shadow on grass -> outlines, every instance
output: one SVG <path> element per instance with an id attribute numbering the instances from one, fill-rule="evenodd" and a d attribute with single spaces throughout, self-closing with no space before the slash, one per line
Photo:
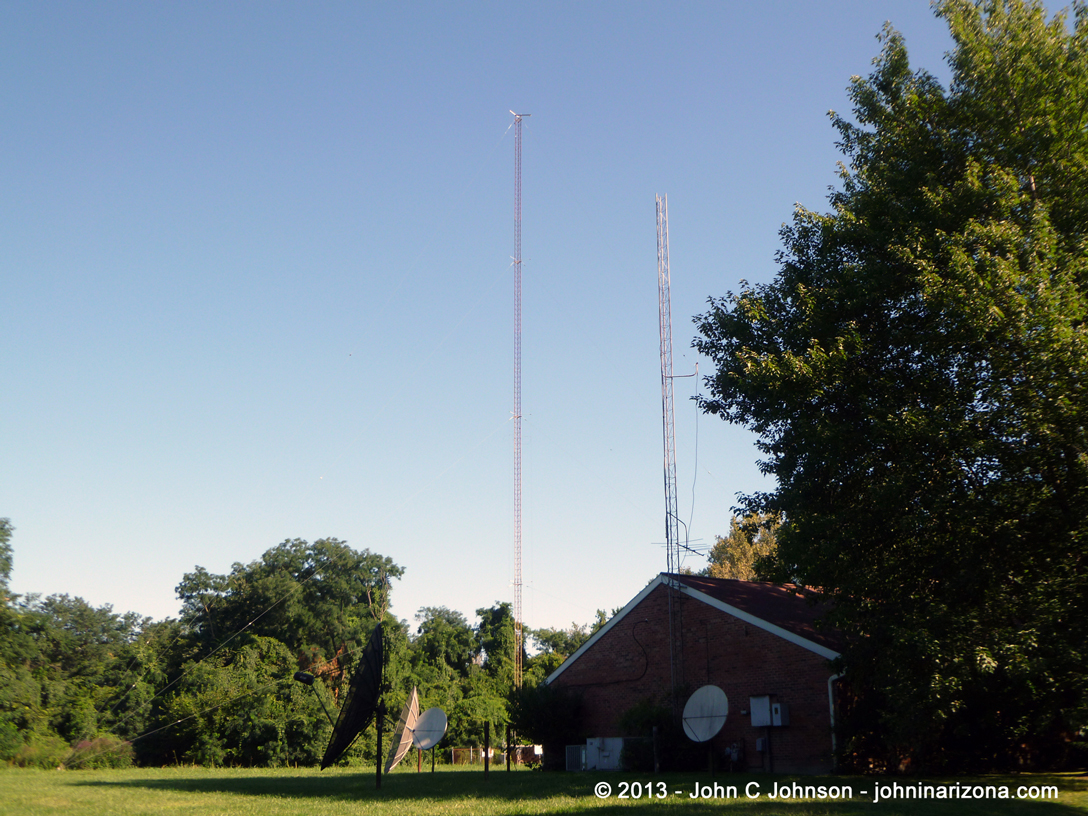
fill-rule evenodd
<path id="1" fill-rule="evenodd" d="M 726 806 L 765 816 L 782 813 L 845 816 L 858 813 L 905 814 L 931 816 L 1001 813 L 1014 816 L 1044 813 L 1059 816 L 1088 813 L 1088 781 L 1083 776 L 1059 775 L 928 780 L 849 777 L 800 778 L 769 775 L 725 775 L 671 774 L 659 776 L 623 774 L 492 772 L 486 781 L 481 771 L 447 771 L 434 774 L 398 773 L 384 776 L 381 790 L 376 789 L 373 770 L 322 774 L 310 772 L 246 772 L 182 770 L 156 775 L 151 770 L 146 777 L 78 781 L 81 786 L 230 794 L 247 796 L 350 801 L 354 803 L 408 801 L 490 800 L 515 802 L 565 797 L 575 800 L 558 808 L 564 813 L 608 816 L 637 804 L 644 813 L 684 806 L 688 814 L 719 813 Z M 873 803 L 874 787 L 899 783 L 902 787 L 928 785 L 1007 785 L 1013 798 L 1019 785 L 1058 787 L 1059 799 L 893 799 Z M 852 786 L 854 796 L 849 799 L 771 799 L 768 795 L 778 785 L 790 785 L 795 781 L 802 785 Z M 660 798 L 643 795 L 639 801 L 618 799 L 622 786 L 633 793 L 635 783 L 652 784 L 655 794 L 664 780 L 669 796 Z M 736 788 L 736 798 L 690 798 L 697 785 L 715 785 Z M 613 792 L 609 802 L 594 796 L 594 784 L 603 781 L 610 783 Z M 746 784 L 758 783 L 759 798 L 746 798 Z"/>
<path id="2" fill-rule="evenodd" d="M 296 777 L 285 771 L 270 775 L 236 775 L 213 771 L 202 774 L 197 768 L 191 774 L 141 778 L 93 780 L 75 783 L 80 785 L 207 793 L 213 792 L 255 796 L 359 800 L 412 799 L 495 798 L 508 799 L 513 797 L 536 798 L 559 796 L 579 797 L 592 794 L 592 781 L 576 774 L 541 774 L 526 772 L 508 773 L 493 771 L 487 781 L 480 771 L 448 771 L 440 773 L 396 773 L 383 776 L 381 790 L 376 789 L 374 771 L 321 774 L 300 772 Z"/>

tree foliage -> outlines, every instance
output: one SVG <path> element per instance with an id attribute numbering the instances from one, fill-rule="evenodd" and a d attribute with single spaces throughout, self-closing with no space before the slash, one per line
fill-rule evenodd
<path id="1" fill-rule="evenodd" d="M 319 762 L 331 729 L 316 697 L 303 686 L 291 681 L 297 666 L 295 657 L 281 641 L 269 637 L 247 636 L 244 644 L 235 649 L 224 649 L 209 659 L 188 664 L 174 691 L 164 699 L 163 721 L 177 724 L 159 750 L 169 750 L 173 760 L 198 764 L 276 767 L 295 764 L 312 765 Z"/>
<path id="2" fill-rule="evenodd" d="M 7 601 L 6 597 L 13 563 L 13 556 L 10 541 L 13 532 L 13 528 L 8 518 L 0 518 L 0 592 L 5 596 L 3 600 Z"/>
<path id="3" fill-rule="evenodd" d="M 417 612 L 416 620 L 420 621 L 414 645 L 418 662 L 446 669 L 452 674 L 466 676 L 481 648 L 465 616 L 459 612 L 443 607 L 423 607 Z"/>
<path id="4" fill-rule="evenodd" d="M 375 626 L 383 620 L 386 664 L 384 671 L 387 736 L 413 687 L 419 688 L 421 708 L 442 707 L 450 717 L 445 745 L 482 745 L 485 723 L 490 723 L 493 744 L 502 744 L 510 716 L 514 654 L 513 617 L 509 602 L 479 609 L 475 627 L 461 613 L 444 607 L 424 607 L 417 612 L 415 629 L 389 616 L 390 582 L 404 571 L 389 558 L 330 539 L 308 542 L 294 538 L 280 543 L 249 564 L 235 563 L 227 575 L 216 575 L 199 566 L 184 576 L 176 589 L 183 605 L 181 620 L 153 621 L 65 595 L 0 597 L 0 761 L 44 767 L 114 767 L 131 763 L 275 766 L 319 764 L 331 732 L 321 704 L 334 713 Z M 345 764 L 376 762 L 374 722 L 341 761 Z M 526 664 L 525 683 L 534 687 L 560 658 L 546 648 Z M 6 580 L 11 568 L 10 523 L 0 520 L 0 579 Z M 292 680 L 299 669 L 317 677 L 310 689 Z"/>
<path id="5" fill-rule="evenodd" d="M 952 82 L 947 91 L 926 71 L 911 71 L 903 38 L 887 27 L 872 75 L 851 81 L 854 121 L 832 114 L 846 161 L 826 215 L 799 208 L 783 232 L 776 280 L 716 299 L 698 321 L 697 347 L 718 364 L 703 409 L 754 429 L 777 490 L 746 497 L 745 512 L 780 515 L 775 576 L 822 588 L 835 603 L 834 620 L 851 640 L 843 661 L 854 691 L 848 752 L 860 761 L 955 767 L 1057 762 L 1068 752 L 1069 736 L 1088 725 L 1088 340 L 1088 10 L 1076 4 L 1073 28 L 1035 2 L 946 0 L 935 7 L 953 34 Z"/>
<path id="6" fill-rule="evenodd" d="M 777 552 L 776 533 L 780 523 L 776 518 L 760 514 L 752 514 L 741 519 L 731 518 L 729 534 L 725 537 L 718 536 L 708 556 L 708 566 L 704 572 L 708 577 L 749 581 L 762 580 L 767 577 L 762 571 L 772 564 Z"/>
<path id="7" fill-rule="evenodd" d="M 239 631 L 282 638 L 287 646 L 299 653 L 308 652 L 311 660 L 319 663 L 352 643 L 363 642 L 388 605 L 391 579 L 399 578 L 404 571 L 390 559 L 367 550 L 357 551 L 337 539 L 319 539 L 312 544 L 300 539 L 287 540 L 265 552 L 260 559 L 248 564 L 235 563 L 228 575 L 213 575 L 200 566 L 184 576 L 176 591 L 183 604 L 182 617 L 202 649 L 211 650 Z"/>
<path id="8" fill-rule="evenodd" d="M 77 745 L 111 737 L 118 749 L 116 759 L 131 755 L 120 741 L 139 733 L 148 723 L 147 699 L 151 693 L 151 684 L 162 677 L 141 661 L 147 656 L 143 641 L 156 626 L 149 620 L 134 614 L 117 615 L 108 604 L 95 609 L 80 598 L 56 594 L 45 599 L 34 595 L 13 598 L 0 611 L 0 731 L 9 738 L 0 738 L 6 758 L 23 765 L 47 764 L 54 768 Z M 12 728 L 19 737 L 16 741 L 9 740 Z M 70 746 L 64 752 L 57 746 Z"/>
<path id="9" fill-rule="evenodd" d="M 176 685 L 162 698 L 159 719 L 187 723 L 180 760 L 206 764 L 277 765 L 286 763 L 309 764 L 319 761 L 327 740 L 327 724 L 316 697 L 290 681 L 296 670 L 312 672 L 322 681 L 314 688 L 333 707 L 355 668 L 359 656 L 379 620 L 386 620 L 389 686 L 404 685 L 406 638 L 397 623 L 387 616 L 391 579 L 400 577 L 404 570 L 387 557 L 365 550 L 357 551 L 335 538 L 308 542 L 301 539 L 287 539 L 249 564 L 235 563 L 228 575 L 215 575 L 198 566 L 178 584 L 188 661 L 176 671 Z M 240 689 L 247 692 L 237 711 L 231 695 Z M 149 753 L 161 754 L 166 747 L 157 745 Z"/>
<path id="10" fill-rule="evenodd" d="M 544 746 L 545 769 L 563 770 L 565 766 L 565 746 L 585 741 L 588 735 L 583 731 L 582 701 L 577 693 L 565 687 L 540 684 L 526 684 L 511 696 L 510 713 L 511 726 L 516 730 L 520 742 L 526 741 Z"/>

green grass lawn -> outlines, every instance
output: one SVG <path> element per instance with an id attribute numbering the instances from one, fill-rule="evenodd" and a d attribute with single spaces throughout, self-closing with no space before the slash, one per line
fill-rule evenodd
<path id="1" fill-rule="evenodd" d="M 929 780 L 862 777 L 794 777 L 763 775 L 693 774 L 557 773 L 493 770 L 486 782 L 481 770 L 441 770 L 435 774 L 403 768 L 383 778 L 382 790 L 376 790 L 373 770 L 342 769 L 314 770 L 207 769 L 179 768 L 72 771 L 0 769 L 0 815 L 29 816 L 140 816 L 144 814 L 274 816 L 285 814 L 403 816 L 422 814 L 482 814 L 593 813 L 601 816 L 635 807 L 642 814 L 682 812 L 686 816 L 734 811 L 752 816 L 789 815 L 909 814 L 921 816 L 991 814 L 1088 814 L 1088 778 L 1083 775 L 1030 775 Z M 1008 786 L 1012 800 L 935 800 L 897 799 L 873 802 L 875 784 L 904 786 L 957 784 L 961 785 Z M 790 785 L 795 781 L 802 785 L 851 786 L 855 791 L 852 799 L 771 799 L 768 795 L 776 785 Z M 1058 787 L 1057 800 L 1016 800 L 1018 786 L 1049 786 Z M 737 799 L 690 798 L 696 785 L 735 786 Z M 599 783 L 608 783 L 613 791 L 608 798 L 598 798 L 593 787 Z M 750 782 L 758 783 L 759 799 L 746 798 L 745 789 Z M 640 797 L 618 798 L 623 791 L 643 793 Z M 652 784 L 653 798 L 646 798 L 646 783 Z"/>

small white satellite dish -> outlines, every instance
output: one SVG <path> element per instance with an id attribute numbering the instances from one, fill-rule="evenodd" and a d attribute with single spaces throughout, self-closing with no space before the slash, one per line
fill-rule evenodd
<path id="1" fill-rule="evenodd" d="M 706 742 L 713 738 L 722 728 L 726 720 L 728 712 L 728 702 L 726 694 L 718 687 L 713 685 L 705 685 L 694 692 L 685 705 L 682 717 L 684 731 L 689 738 L 696 742 Z"/>
<path id="2" fill-rule="evenodd" d="M 416 747 L 421 750 L 427 750 L 435 746 L 444 736 L 447 726 L 447 718 L 445 712 L 438 708 L 430 708 L 420 715 L 413 731 L 413 741 Z"/>

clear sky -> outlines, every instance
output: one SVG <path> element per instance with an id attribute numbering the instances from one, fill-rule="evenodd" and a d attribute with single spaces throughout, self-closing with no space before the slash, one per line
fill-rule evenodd
<path id="1" fill-rule="evenodd" d="M 222 573 L 288 538 L 335 537 L 393 558 L 407 573 L 394 586 L 393 613 L 411 622 L 418 607 L 444 605 L 466 613 L 513 597 L 513 138 L 511 109 L 530 114 L 523 129 L 523 335 L 524 609 L 527 626 L 566 626 L 625 603 L 665 566 L 655 212 L 655 193 L 669 195 L 675 374 L 695 373 L 692 316 L 706 310 L 706 298 L 773 277 L 779 230 L 796 203 L 823 210 L 839 157 L 827 110 L 848 111 L 848 80 L 869 73 L 885 20 L 904 33 L 913 64 L 946 78 L 947 29 L 922 0 L 783 1 L 778 2 L 318 3 L 6 3 L 0 6 L 0 362 L 0 513 L 14 524 L 14 591 L 65 594 L 158 618 L 177 615 L 176 584 L 197 565 Z M 750 434 L 694 411 L 695 378 L 676 381 L 679 508 L 699 546 L 726 532 L 737 494 L 765 488 Z"/>

